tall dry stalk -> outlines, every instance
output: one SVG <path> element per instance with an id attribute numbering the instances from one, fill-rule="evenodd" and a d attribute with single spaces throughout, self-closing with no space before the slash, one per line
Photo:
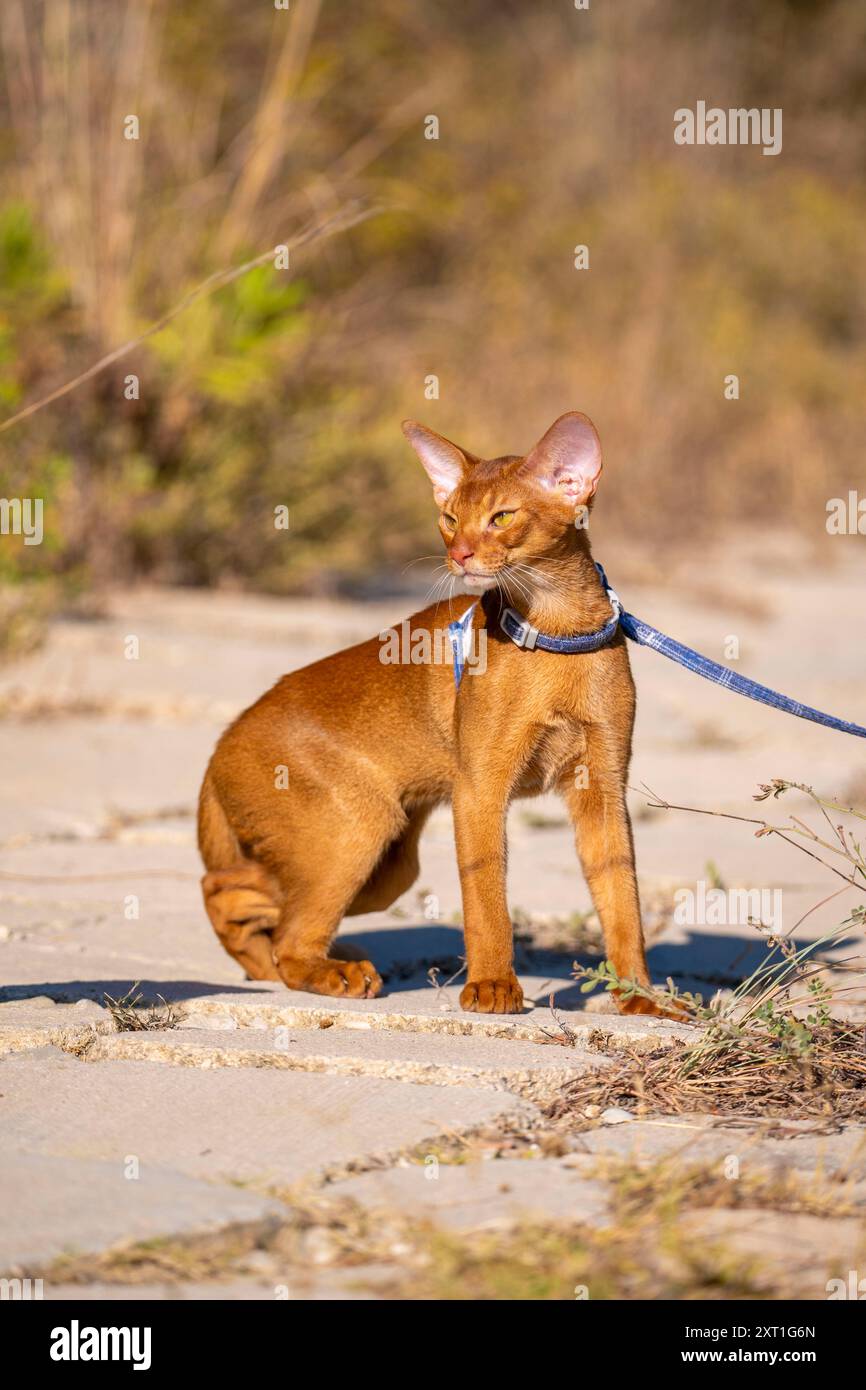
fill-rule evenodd
<path id="1" fill-rule="evenodd" d="M 138 233 L 147 141 L 157 94 L 156 61 L 159 27 L 152 0 L 128 0 L 122 11 L 97 3 L 54 0 L 40 8 L 25 8 L 21 0 L 7 0 L 0 12 L 0 30 L 9 105 L 13 123 L 18 196 L 36 205 L 56 258 L 84 315 L 92 337 L 103 345 L 130 331 L 134 320 L 133 255 Z M 124 121 L 129 114 L 139 117 L 141 137 L 138 142 L 123 138 Z"/>
<path id="2" fill-rule="evenodd" d="M 258 105 L 244 147 L 241 168 L 215 242 L 217 258 L 226 260 L 253 235 L 262 199 L 278 173 L 284 157 L 286 144 L 293 130 L 294 109 L 292 103 L 305 69 L 321 6 L 321 0 L 296 0 L 287 22 L 285 14 L 275 12 L 273 30 L 277 56 L 263 85 Z M 281 29 L 285 30 L 281 44 L 278 37 Z"/>

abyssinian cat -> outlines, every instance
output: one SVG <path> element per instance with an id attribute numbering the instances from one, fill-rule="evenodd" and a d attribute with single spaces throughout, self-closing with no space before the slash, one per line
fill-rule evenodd
<path id="1" fill-rule="evenodd" d="M 506 815 L 510 800 L 556 789 L 564 799 L 575 828 L 579 855 L 603 928 L 607 955 L 619 977 L 649 986 L 625 792 L 634 713 L 634 689 L 622 632 L 595 652 L 564 654 L 518 646 L 499 626 L 505 607 L 514 607 L 540 632 L 553 636 L 596 632 L 611 620 L 611 606 L 590 554 L 585 518 L 603 469 L 599 439 L 588 417 L 573 411 L 559 418 L 528 455 L 482 460 L 415 421 L 402 426 L 433 484 L 448 570 L 470 593 L 434 604 L 409 619 L 411 633 L 433 637 L 469 609 L 474 638 L 486 633 L 486 670 L 457 683 L 450 663 L 383 662 L 381 639 L 374 638 L 285 676 L 225 731 L 208 766 L 199 801 L 199 843 L 206 870 L 202 885 L 207 912 L 222 944 L 253 979 L 281 981 L 293 989 L 334 996 L 374 997 L 383 984 L 371 961 L 342 958 L 333 940 L 343 916 L 384 909 L 409 888 L 419 872 L 418 837 L 433 806 L 451 800 L 462 893 L 468 979 L 459 997 L 463 1010 L 515 1014 L 524 1003 L 513 965 L 512 925 L 506 900 Z M 636 994 L 617 1001 L 624 1012 L 659 1013 L 652 999 Z"/>

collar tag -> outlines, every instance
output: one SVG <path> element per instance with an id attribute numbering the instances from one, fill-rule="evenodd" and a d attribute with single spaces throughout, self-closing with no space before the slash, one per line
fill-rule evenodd
<path id="1" fill-rule="evenodd" d="M 472 640 L 472 623 L 475 610 L 477 606 L 477 601 L 469 607 L 461 618 L 448 624 L 447 631 L 452 650 L 455 688 L 459 690 L 465 666 L 470 653 Z"/>
<path id="2" fill-rule="evenodd" d="M 528 650 L 534 650 L 539 636 L 539 630 L 530 624 L 527 619 L 522 618 L 514 609 L 509 607 L 504 609 L 500 616 L 500 626 L 505 633 L 518 647 Z"/>

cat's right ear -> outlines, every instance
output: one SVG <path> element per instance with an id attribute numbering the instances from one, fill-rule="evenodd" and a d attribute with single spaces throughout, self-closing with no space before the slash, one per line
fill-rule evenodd
<path id="1" fill-rule="evenodd" d="M 594 426 L 586 415 L 572 411 L 559 417 L 525 459 L 521 472 L 533 477 L 547 489 L 560 494 L 575 508 L 588 505 L 594 497 L 602 469 L 602 456 L 599 438 Z"/>
<path id="2" fill-rule="evenodd" d="M 436 502 L 440 507 L 463 480 L 469 467 L 470 459 L 459 447 L 434 431 L 413 420 L 407 420 L 402 423 L 402 430 L 417 454 L 432 483 Z"/>

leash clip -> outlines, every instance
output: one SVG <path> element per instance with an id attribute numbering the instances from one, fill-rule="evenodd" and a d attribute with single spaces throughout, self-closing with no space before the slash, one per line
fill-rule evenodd
<path id="1" fill-rule="evenodd" d="M 598 573 L 616 619 L 618 622 L 622 612 L 622 605 L 618 595 L 610 585 L 603 567 L 600 563 L 596 562 L 595 566 Z"/>
<path id="2" fill-rule="evenodd" d="M 522 649 L 533 650 L 539 637 L 539 630 L 524 619 L 513 609 L 509 607 L 503 610 L 500 617 L 500 627 L 515 644 Z"/>

